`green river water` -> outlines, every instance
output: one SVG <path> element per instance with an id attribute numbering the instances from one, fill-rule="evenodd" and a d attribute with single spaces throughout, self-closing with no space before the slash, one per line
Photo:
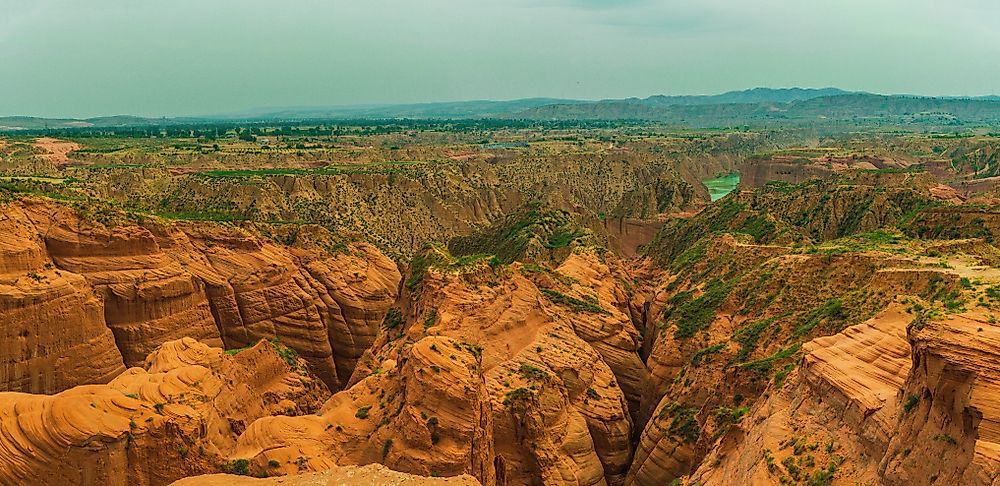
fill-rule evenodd
<path id="1" fill-rule="evenodd" d="M 711 198 L 713 202 L 723 197 L 733 191 L 740 181 L 740 175 L 734 172 L 717 178 L 707 179 L 702 181 L 709 191 Z"/>

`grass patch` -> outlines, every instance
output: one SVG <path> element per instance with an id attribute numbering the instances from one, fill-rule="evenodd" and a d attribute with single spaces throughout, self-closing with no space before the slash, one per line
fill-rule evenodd
<path id="1" fill-rule="evenodd" d="M 741 344 L 741 347 L 734 359 L 735 362 L 745 362 L 757 348 L 759 340 L 764 331 L 770 329 L 778 319 L 785 316 L 777 316 L 753 322 L 739 329 L 733 333 L 732 338 Z"/>
<path id="2" fill-rule="evenodd" d="M 707 327 L 715 317 L 716 310 L 727 297 L 733 286 L 719 279 L 715 279 L 706 285 L 701 296 L 681 303 L 673 307 L 665 316 L 666 321 L 676 320 L 675 338 L 682 339 L 693 337 L 696 332 Z"/>
<path id="3" fill-rule="evenodd" d="M 800 320 L 801 324 L 795 328 L 789 340 L 795 339 L 808 334 L 820 324 L 826 321 L 841 321 L 845 320 L 847 316 L 843 306 L 843 302 L 837 298 L 831 298 L 820 306 L 809 313 Z"/>
<path id="4" fill-rule="evenodd" d="M 534 366 L 524 363 L 522 363 L 519 368 L 518 372 L 524 379 L 529 380 L 544 380 L 548 378 L 548 374 L 543 370 Z"/>
<path id="5" fill-rule="evenodd" d="M 567 306 L 576 311 L 593 313 L 607 315 L 612 315 L 609 311 L 600 306 L 597 302 L 593 302 L 580 299 L 564 294 L 553 289 L 543 288 L 538 289 L 551 301 L 554 303 Z"/>
<path id="6" fill-rule="evenodd" d="M 791 346 L 781 349 L 770 356 L 758 360 L 742 363 L 738 365 L 740 369 L 754 371 L 760 373 L 769 373 L 772 369 L 775 362 L 790 358 L 796 354 L 801 349 L 801 344 L 798 343 Z"/>
<path id="7" fill-rule="evenodd" d="M 279 356 L 294 370 L 299 370 L 299 355 L 295 350 L 280 343 L 277 338 L 275 338 L 269 341 Z"/>
<path id="8" fill-rule="evenodd" d="M 704 359 L 708 357 L 721 351 L 727 347 L 727 343 L 720 343 L 715 345 L 704 348 L 698 351 L 692 356 L 690 361 L 693 366 L 699 366 Z"/>
<path id="9" fill-rule="evenodd" d="M 698 423 L 695 417 L 698 409 L 694 407 L 685 407 L 681 406 L 675 402 L 669 402 L 659 412 L 658 417 L 661 421 L 669 416 L 672 419 L 668 429 L 670 434 L 681 439 L 686 443 L 693 443 L 697 441 L 700 436 L 701 431 Z"/>

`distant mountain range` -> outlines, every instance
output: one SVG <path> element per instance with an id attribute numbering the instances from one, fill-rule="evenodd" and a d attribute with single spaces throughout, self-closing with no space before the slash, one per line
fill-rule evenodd
<path id="1" fill-rule="evenodd" d="M 908 124 L 961 125 L 965 124 L 1000 125 L 1000 100 L 996 97 L 962 98 L 940 98 L 860 93 L 847 93 L 830 96 L 802 97 L 789 101 L 776 101 L 764 99 L 755 102 L 686 104 L 665 102 L 658 99 L 607 101 L 579 104 L 554 104 L 521 111 L 515 117 L 538 120 L 631 120 L 657 122 L 695 127 L 715 127 L 741 125 L 764 126 L 801 125 L 822 123 L 889 124 Z M 728 95 L 719 95 L 717 100 Z"/>
<path id="2" fill-rule="evenodd" d="M 1000 96 L 966 97 L 928 97 L 850 92 L 834 88 L 813 89 L 803 88 L 756 88 L 714 95 L 690 96 L 651 96 L 647 98 L 614 99 L 595 101 L 537 98 L 502 101 L 485 100 L 411 104 L 256 109 L 242 112 L 201 117 L 151 118 L 116 116 L 81 119 L 52 119 L 29 117 L 0 117 L 0 131 L 160 126 L 222 122 L 295 122 L 308 120 L 447 119 L 517 119 L 547 121 L 595 120 L 614 121 L 645 121 L 692 127 L 717 127 L 741 125 L 794 125 L 824 123 L 902 123 L 958 125 L 969 124 L 1000 125 Z"/>

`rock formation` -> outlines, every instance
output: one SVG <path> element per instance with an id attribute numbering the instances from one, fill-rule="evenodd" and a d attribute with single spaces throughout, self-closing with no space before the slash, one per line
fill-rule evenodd
<path id="1" fill-rule="evenodd" d="M 2 331 L 6 334 L 0 390 L 53 393 L 81 384 L 105 383 L 129 366 L 138 365 L 154 348 L 167 341 L 189 336 L 214 347 L 238 348 L 252 345 L 260 339 L 278 339 L 295 349 L 332 390 L 348 379 L 356 361 L 374 339 L 379 323 L 398 293 L 399 272 L 395 264 L 370 245 L 355 242 L 334 253 L 310 247 L 296 248 L 275 244 L 251 230 L 208 224 L 168 224 L 163 222 L 122 220 L 122 214 L 81 212 L 53 202 L 26 199 L 6 204 L 0 224 L 8 237 L 0 244 L 0 303 L 0 317 L 13 324 Z"/>
<path id="2" fill-rule="evenodd" d="M 0 390 L 36 393 L 54 393 L 79 384 L 106 383 L 125 370 L 122 355 L 116 347 L 114 337 L 105 320 L 101 301 L 83 277 L 56 268 L 47 253 L 45 241 L 20 206 L 8 205 L 0 215 L 0 268 L 0 342 Z"/>
<path id="3" fill-rule="evenodd" d="M 10 392 L 0 393 L 0 428 L 5 432 L 0 440 L 0 476 L 6 484 L 74 484 L 89 485 L 164 484 L 189 475 L 217 471 L 219 462 L 235 445 L 236 438 L 252 421 L 269 413 L 304 414 L 315 412 L 328 394 L 322 384 L 304 371 L 305 364 L 287 355 L 287 349 L 263 342 L 234 356 L 187 338 L 166 343 L 148 357 L 144 368 L 130 368 L 107 384 L 78 386 L 54 395 L 32 395 Z"/>
<path id="4" fill-rule="evenodd" d="M 789 480 L 819 483 L 926 484 L 995 484 L 1000 463 L 995 432 L 998 416 L 994 400 L 986 398 L 997 391 L 990 364 L 996 361 L 996 342 L 1000 329 L 969 314 L 922 322 L 897 306 L 870 320 L 834 336 L 818 339 L 806 346 L 802 367 L 791 377 L 786 387 L 775 389 L 719 441 L 689 481 L 704 484 L 726 484 L 728 478 L 741 477 L 758 484 L 784 484 Z"/>

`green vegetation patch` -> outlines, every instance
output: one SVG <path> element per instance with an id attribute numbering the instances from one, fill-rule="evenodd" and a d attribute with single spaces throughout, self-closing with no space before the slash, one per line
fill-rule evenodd
<path id="1" fill-rule="evenodd" d="M 531 391 L 526 388 L 522 387 L 510 391 L 506 393 L 502 402 L 503 406 L 508 406 L 517 401 L 521 401 L 530 399 L 533 396 Z"/>
<path id="2" fill-rule="evenodd" d="M 759 341 L 765 330 L 770 330 L 780 318 L 787 316 L 788 314 L 755 321 L 735 331 L 732 336 L 732 339 L 738 342 L 741 346 L 734 360 L 739 363 L 745 362 L 757 348 Z"/>
<path id="3" fill-rule="evenodd" d="M 564 305 L 569 307 L 575 311 L 601 314 L 606 315 L 612 315 L 609 311 L 600 306 L 596 299 L 593 301 L 579 299 L 562 293 L 553 289 L 545 288 L 538 289 L 553 303 Z"/>
<path id="4" fill-rule="evenodd" d="M 719 353 L 728 346 L 727 343 L 721 343 L 704 348 L 698 351 L 692 356 L 690 361 L 693 366 L 698 366 L 703 362 L 701 361 L 708 359 L 712 355 Z"/>
<path id="5" fill-rule="evenodd" d="M 295 350 L 280 343 L 278 339 L 275 338 L 269 341 L 272 346 L 280 357 L 294 370 L 299 370 L 299 355 Z"/>
<path id="6" fill-rule="evenodd" d="M 775 363 L 795 356 L 801 348 L 801 342 L 784 348 L 779 350 L 770 356 L 761 359 L 739 364 L 739 369 L 754 371 L 763 374 L 769 373 L 772 369 Z"/>
<path id="7" fill-rule="evenodd" d="M 808 334 L 820 324 L 827 321 L 842 322 L 848 318 L 843 306 L 843 302 L 837 298 L 831 298 L 818 307 L 807 314 L 800 320 L 800 324 L 795 328 L 789 340 L 795 339 Z"/>
<path id="8" fill-rule="evenodd" d="M 395 307 L 391 307 L 387 312 L 384 317 L 382 324 L 382 327 L 386 329 L 394 329 L 401 325 L 403 321 L 403 317 L 401 311 Z M 434 315 L 436 319 L 436 313 L 432 315 Z"/>
<path id="9" fill-rule="evenodd" d="M 532 365 L 526 363 L 522 363 L 519 368 L 518 372 L 525 380 L 544 380 L 548 378 L 548 373 L 541 369 Z"/>
<path id="10" fill-rule="evenodd" d="M 720 279 L 715 279 L 707 284 L 699 297 L 689 300 L 691 293 L 678 293 L 674 298 L 685 296 L 669 303 L 676 304 L 666 312 L 664 317 L 667 322 L 676 321 L 675 337 L 682 339 L 693 337 L 697 331 L 707 327 L 715 317 L 716 310 L 728 296 L 732 288 L 732 284 L 725 282 Z"/>
<path id="11" fill-rule="evenodd" d="M 491 263 L 491 254 L 469 254 L 455 257 L 445 247 L 438 245 L 430 245 L 412 258 L 410 268 L 410 277 L 406 280 L 405 285 L 410 291 L 416 291 L 420 286 L 428 271 L 433 268 L 447 272 L 463 272 L 484 262 Z"/>
<path id="12" fill-rule="evenodd" d="M 504 264 L 509 264 L 518 261 L 529 261 L 538 250 L 555 250 L 569 247 L 588 240 L 588 231 L 577 225 L 573 217 L 569 212 L 558 209 L 543 209 L 538 202 L 528 204 L 518 211 L 510 214 L 467 236 L 456 237 L 449 242 L 449 250 L 456 255 L 485 254 L 495 255 L 498 260 Z"/>
<path id="13" fill-rule="evenodd" d="M 671 422 L 668 429 L 670 434 L 681 439 L 686 443 L 693 443 L 697 441 L 700 436 L 701 432 L 699 424 L 695 417 L 697 413 L 698 409 L 694 407 L 684 407 L 675 402 L 669 402 L 662 408 L 658 414 L 658 419 L 663 420 L 667 418 L 671 418 Z"/>
<path id="14" fill-rule="evenodd" d="M 249 467 L 250 463 L 249 459 L 241 458 L 242 459 L 237 459 L 226 462 L 219 465 L 219 469 L 225 473 L 246 476 L 250 475 Z"/>

